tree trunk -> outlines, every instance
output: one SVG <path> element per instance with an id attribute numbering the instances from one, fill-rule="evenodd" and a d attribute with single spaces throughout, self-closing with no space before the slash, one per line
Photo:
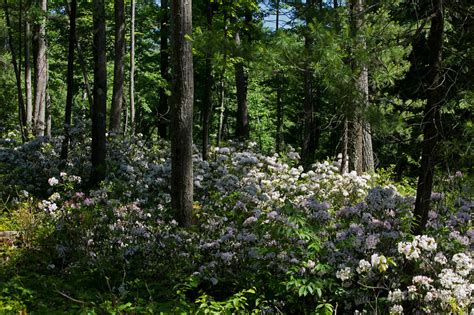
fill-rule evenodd
<path id="1" fill-rule="evenodd" d="M 94 78 L 93 97 L 92 120 L 92 146 L 91 144 L 92 154 L 91 158 L 92 164 L 91 185 L 96 186 L 105 178 L 106 172 L 106 166 L 105 162 L 106 152 L 106 108 L 107 86 L 106 51 L 106 44 L 105 9 L 104 0 L 93 0 L 94 50 Z"/>
<path id="2" fill-rule="evenodd" d="M 307 12 L 306 15 L 306 19 L 305 42 L 305 49 L 308 59 L 306 62 L 303 75 L 304 77 L 304 132 L 303 136 L 302 159 L 303 166 L 307 169 L 314 161 L 314 156 L 316 147 L 315 130 L 314 110 L 313 89 L 313 72 L 311 68 L 310 62 L 312 47 L 313 44 L 309 28 L 309 24 L 312 18 L 312 14 L 310 13 L 313 2 L 312 0 L 307 0 L 306 7 Z"/>
<path id="3" fill-rule="evenodd" d="M 192 41 L 188 38 L 192 36 L 192 7 L 191 0 L 174 0 L 172 6 L 172 73 L 173 77 L 172 98 L 172 130 L 171 137 L 172 167 L 171 188 L 172 206 L 176 213 L 176 217 L 179 224 L 186 227 L 192 225 L 193 193 L 193 163 L 192 156 L 193 114 L 193 95 L 194 91 L 193 72 Z"/>
<path id="4" fill-rule="evenodd" d="M 26 125 L 27 135 L 31 132 L 33 117 L 33 102 L 32 93 L 31 70 L 31 65 L 30 61 L 31 49 L 31 34 L 30 23 L 27 16 L 27 20 L 25 22 L 25 35 L 24 39 L 25 43 L 25 85 L 26 107 Z"/>
<path id="5" fill-rule="evenodd" d="M 71 0 L 70 6 L 68 3 L 65 4 L 69 6 L 69 32 L 68 55 L 67 78 L 67 89 L 66 102 L 64 124 L 64 139 L 62 144 L 61 155 L 61 160 L 67 160 L 68 156 L 68 152 L 70 140 L 70 133 L 69 133 L 71 126 L 72 109 L 74 86 L 74 53 L 76 40 L 75 36 L 76 32 L 76 22 L 77 0 Z"/>
<path id="6" fill-rule="evenodd" d="M 168 0 L 161 0 L 161 8 L 162 12 L 160 36 L 160 72 L 162 77 L 168 86 L 170 82 L 169 67 L 169 49 L 168 45 L 169 33 L 169 19 Z M 161 87 L 159 91 L 159 101 L 157 115 L 158 133 L 162 139 L 167 137 L 167 115 L 169 111 L 168 96 L 166 93 L 167 88 Z"/>
<path id="7" fill-rule="evenodd" d="M 347 118 L 344 118 L 343 128 L 342 143 L 342 152 L 340 170 L 341 174 L 347 173 L 349 168 L 348 161 L 348 122 Z"/>
<path id="8" fill-rule="evenodd" d="M 123 97 L 124 73 L 124 65 L 123 60 L 125 49 L 125 27 L 124 4 L 124 0 L 115 0 L 114 3 L 115 31 L 115 41 L 114 70 L 114 78 L 113 87 L 112 104 L 111 108 L 109 130 L 115 133 L 120 133 L 121 116 Z"/>
<path id="9" fill-rule="evenodd" d="M 51 138 L 52 134 L 51 135 L 52 126 L 51 107 L 51 99 L 49 93 L 47 93 L 46 95 L 46 99 L 45 118 L 45 126 L 46 124 L 45 131 L 45 135 L 50 138 Z"/>
<path id="10" fill-rule="evenodd" d="M 46 20 L 47 0 L 39 0 L 39 9 L 42 15 L 39 23 L 35 29 L 37 30 L 36 39 L 37 47 L 35 69 L 35 100 L 34 113 L 36 114 L 34 118 L 34 132 L 36 136 L 44 136 L 46 127 L 45 123 L 46 117 L 46 100 L 47 74 L 48 68 L 46 52 Z"/>
<path id="11" fill-rule="evenodd" d="M 12 62 L 15 74 L 17 88 L 18 106 L 18 114 L 20 131 L 22 136 L 22 141 L 25 142 L 24 128 L 26 120 L 23 97 L 20 71 L 18 65 L 15 51 L 14 46 L 12 33 L 12 29 L 9 12 L 7 0 L 4 0 L 5 10 L 5 16 L 8 34 L 8 38 L 9 46 L 12 57 Z"/>
<path id="12" fill-rule="evenodd" d="M 367 109 L 369 100 L 368 93 L 369 93 L 368 70 L 365 64 L 357 60 L 352 60 L 352 67 L 353 73 L 358 73 L 355 84 L 358 94 L 354 101 L 353 107 L 351 111 L 351 122 L 349 125 L 351 128 L 351 149 L 349 150 L 350 156 L 350 169 L 355 171 L 359 174 L 366 172 L 374 172 L 374 163 L 370 124 L 363 119 L 363 112 Z M 363 51 L 366 47 L 365 39 L 360 34 L 360 30 L 362 26 L 364 5 L 363 0 L 352 0 L 350 5 L 351 7 L 351 35 L 355 40 L 356 48 Z"/>
<path id="13" fill-rule="evenodd" d="M 283 113 L 283 104 L 281 100 L 281 88 L 282 86 L 280 82 L 281 75 L 277 72 L 276 79 L 277 84 L 276 97 L 277 116 L 276 125 L 276 151 L 277 153 L 281 152 L 283 143 L 283 118 L 284 120 Z"/>
<path id="14" fill-rule="evenodd" d="M 204 74 L 205 81 L 204 88 L 203 104 L 202 119 L 202 156 L 203 160 L 208 160 L 209 140 L 209 133 L 211 121 L 212 105 L 212 84 L 213 86 L 212 67 L 211 60 L 212 56 L 209 49 L 206 55 Z M 206 0 L 206 12 L 208 33 L 212 31 L 212 25 L 213 15 L 212 11 L 211 0 Z"/>
<path id="15" fill-rule="evenodd" d="M 241 141 L 248 139 L 249 135 L 248 111 L 247 108 L 247 98 L 248 76 L 244 67 L 243 61 L 240 61 L 235 64 L 235 75 L 237 98 L 237 107 L 236 126 L 235 135 L 237 139 Z M 235 35 L 235 39 L 236 47 L 238 52 L 237 55 L 243 55 L 239 52 L 242 48 L 241 41 L 239 31 Z"/>
<path id="16" fill-rule="evenodd" d="M 130 42 L 131 40 L 130 49 L 130 126 L 133 135 L 135 126 L 135 81 L 134 77 L 135 71 L 135 9 L 136 3 L 135 5 L 135 0 L 131 0 L 131 25 Z"/>
<path id="17" fill-rule="evenodd" d="M 423 133 L 424 139 L 422 145 L 422 151 L 420 173 L 418 180 L 417 191 L 414 214 L 415 223 L 412 229 L 415 234 L 421 234 L 425 228 L 428 218 L 428 213 L 430 209 L 430 205 L 436 154 L 437 143 L 439 138 L 440 127 L 440 108 L 444 100 L 444 89 L 442 85 L 443 81 L 441 65 L 443 48 L 444 26 L 443 0 L 436 0 L 434 3 L 434 17 L 432 20 L 428 39 L 428 43 L 430 50 L 427 94 L 427 100 L 424 111 L 423 124 Z"/>

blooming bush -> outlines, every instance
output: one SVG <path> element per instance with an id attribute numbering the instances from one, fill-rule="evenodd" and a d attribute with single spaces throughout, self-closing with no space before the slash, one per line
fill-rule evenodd
<path id="1" fill-rule="evenodd" d="M 108 177 L 97 190 L 87 191 L 89 141 L 84 137 L 80 150 L 73 150 L 67 163 L 59 161 L 58 153 L 62 139 L 40 140 L 0 151 L 3 190 L 2 200 L 14 195 L 14 203 L 28 202 L 43 218 L 50 231 L 36 244 L 42 253 L 40 266 L 45 274 L 75 283 L 78 288 L 93 288 L 111 300 L 90 302 L 112 312 L 120 309 L 132 312 L 269 312 L 315 312 L 320 314 L 370 312 L 399 314 L 408 310 L 413 313 L 460 313 L 470 311 L 474 286 L 472 279 L 474 234 L 470 215 L 474 202 L 436 194 L 425 235 L 410 235 L 414 196 L 401 195 L 394 186 L 377 186 L 382 180 L 375 175 L 340 174 L 337 161 L 316 163 L 307 172 L 298 166 L 298 154 L 291 149 L 285 156 L 266 156 L 254 151 L 251 145 L 232 144 L 211 151 L 209 161 L 203 161 L 196 149 L 194 156 L 195 215 L 196 223 L 190 230 L 177 227 L 170 203 L 170 184 L 171 168 L 168 143 L 160 141 L 151 146 L 139 136 L 130 139 L 110 137 L 108 147 Z M 4 289 L 13 290 L 14 282 L 5 282 Z M 84 297 L 94 301 L 98 295 Z M 83 308 L 94 307 L 84 302 Z"/>

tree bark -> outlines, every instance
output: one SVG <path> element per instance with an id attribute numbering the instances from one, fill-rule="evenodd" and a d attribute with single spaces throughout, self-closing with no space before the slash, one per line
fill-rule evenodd
<path id="1" fill-rule="evenodd" d="M 162 12 L 160 36 L 160 72 L 162 77 L 168 86 L 170 82 L 169 65 L 169 48 L 168 44 L 169 36 L 169 19 L 168 0 L 161 0 L 161 8 Z M 166 92 L 167 88 L 161 87 L 159 91 L 159 101 L 157 115 L 158 133 L 162 139 L 167 137 L 167 118 L 169 110 L 169 98 Z"/>
<path id="2" fill-rule="evenodd" d="M 91 158 L 92 164 L 91 185 L 96 186 L 105 178 L 106 172 L 106 166 L 105 162 L 106 152 L 106 108 L 107 86 L 106 53 L 106 46 L 105 9 L 104 0 L 93 0 L 94 50 L 94 78 L 93 97 L 92 120 L 92 154 Z"/>
<path id="3" fill-rule="evenodd" d="M 307 28 L 305 31 L 305 49 L 308 59 L 305 63 L 305 67 L 303 75 L 304 77 L 304 126 L 303 141 L 302 154 L 301 154 L 303 166 L 307 169 L 314 161 L 314 156 L 316 147 L 315 130 L 314 108 L 313 89 L 313 72 L 309 61 L 311 54 L 313 44 L 309 29 L 309 24 L 312 18 L 311 9 L 314 0 L 307 0 L 306 7 L 307 12 L 306 15 L 306 20 Z"/>
<path id="4" fill-rule="evenodd" d="M 353 108 L 351 110 L 351 121 L 349 125 L 351 129 L 350 134 L 351 149 L 349 150 L 350 158 L 350 169 L 355 171 L 359 174 L 366 172 L 374 172 L 374 163 L 370 124 L 363 119 L 363 114 L 369 105 L 369 93 L 368 70 L 366 64 L 354 59 L 352 62 L 352 72 L 357 75 L 355 82 L 356 91 L 358 95 L 354 100 Z M 360 30 L 363 24 L 363 17 L 364 5 L 363 0 L 352 0 L 350 5 L 351 7 L 351 35 L 355 40 L 356 48 L 362 50 L 366 49 L 366 43 L 364 38 L 360 34 Z"/>
<path id="5" fill-rule="evenodd" d="M 173 77 L 172 98 L 172 130 L 171 137 L 172 167 L 171 188 L 172 206 L 176 213 L 176 217 L 179 224 L 186 227 L 192 225 L 193 193 L 193 164 L 192 157 L 193 113 L 193 97 L 194 89 L 193 74 L 192 41 L 188 38 L 192 36 L 192 4 L 191 0 L 174 0 L 172 6 L 172 73 Z"/>
<path id="6" fill-rule="evenodd" d="M 15 74 L 17 88 L 18 106 L 18 115 L 20 131 L 22 136 L 22 141 L 25 142 L 24 128 L 26 120 L 23 97 L 20 70 L 17 61 L 16 53 L 14 47 L 12 32 L 12 28 L 8 6 L 7 0 L 4 0 L 5 10 L 5 16 L 8 34 L 8 42 L 10 50 L 12 57 L 12 62 Z"/>
<path id="7" fill-rule="evenodd" d="M 235 134 L 236 138 L 241 141 L 245 140 L 249 138 L 249 125 L 248 121 L 247 98 L 248 76 L 243 61 L 240 61 L 235 64 L 235 79 L 236 83 L 237 105 L 236 127 Z M 240 51 L 242 47 L 239 31 L 235 35 L 235 39 L 236 47 L 238 52 L 237 55 L 241 57 L 242 55 Z"/>
<path id="8" fill-rule="evenodd" d="M 204 74 L 205 81 L 204 88 L 203 104 L 202 119 L 202 156 L 203 160 L 208 160 L 209 140 L 209 133 L 211 121 L 212 105 L 212 84 L 213 86 L 212 67 L 211 60 L 212 56 L 209 49 L 206 55 Z M 206 0 L 206 12 L 208 33 L 212 31 L 212 25 L 213 15 L 212 11 L 211 0 Z"/>
<path id="9" fill-rule="evenodd" d="M 76 22 L 77 0 L 71 0 L 70 6 L 68 3 L 65 4 L 69 6 L 69 32 L 68 55 L 67 78 L 67 89 L 66 102 L 64 124 L 64 139 L 62 145 L 61 154 L 60 156 L 62 160 L 67 160 L 68 156 L 69 147 L 70 139 L 70 134 L 72 111 L 72 107 L 74 91 L 74 62 L 75 54 L 74 54 L 76 39 L 75 37 L 76 33 Z"/>
<path id="10" fill-rule="evenodd" d="M 422 145 L 422 151 L 420 173 L 418 180 L 414 214 L 415 223 L 412 229 L 414 234 L 420 234 L 424 231 L 428 218 L 428 213 L 430 209 L 431 194 L 432 190 L 437 145 L 440 134 L 440 108 L 444 100 L 444 94 L 442 70 L 442 62 L 444 26 L 443 0 L 435 0 L 433 10 L 434 16 L 432 20 L 428 40 L 428 44 L 430 49 L 427 93 L 427 100 L 424 111 L 423 124 L 423 133 L 424 139 Z"/>
<path id="11" fill-rule="evenodd" d="M 125 25 L 124 4 L 124 0 L 114 0 L 114 7 L 115 29 L 115 41 L 114 72 L 114 76 L 113 89 L 112 102 L 109 127 L 110 131 L 116 133 L 120 132 L 122 106 L 123 100 L 124 76 L 124 66 L 123 59 L 125 51 Z"/>
<path id="12" fill-rule="evenodd" d="M 33 118 L 33 103 L 32 92 L 31 69 L 30 57 L 31 53 L 31 32 L 30 23 L 27 16 L 25 23 L 25 34 L 24 38 L 25 44 L 25 87 L 26 109 L 26 130 L 28 135 L 31 131 Z"/>
<path id="13" fill-rule="evenodd" d="M 48 65 L 46 51 L 46 24 L 47 0 L 39 0 L 38 3 L 40 12 L 43 15 L 35 29 L 37 30 L 36 39 L 37 47 L 35 69 L 35 102 L 34 111 L 35 115 L 34 120 L 34 132 L 36 136 L 45 136 L 46 120 L 46 94 L 48 71 Z"/>
<path id="14" fill-rule="evenodd" d="M 135 126 L 135 81 L 134 77 L 135 73 L 135 9 L 136 5 L 135 0 L 131 0 L 131 25 L 130 42 L 131 40 L 130 49 L 130 126 L 133 135 Z"/>

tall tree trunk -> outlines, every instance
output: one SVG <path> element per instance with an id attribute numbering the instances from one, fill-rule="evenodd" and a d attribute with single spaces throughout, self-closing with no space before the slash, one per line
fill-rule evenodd
<path id="1" fill-rule="evenodd" d="M 51 99 L 49 93 L 47 93 L 46 96 L 45 118 L 45 135 L 50 138 L 51 138 L 52 134 L 51 135 L 52 127 L 51 107 Z"/>
<path id="2" fill-rule="evenodd" d="M 347 173 L 349 168 L 348 161 L 348 138 L 349 140 L 348 133 L 348 122 L 347 118 L 344 118 L 343 126 L 342 145 L 342 150 L 341 148 L 342 153 L 340 169 L 341 174 Z"/>
<path id="3" fill-rule="evenodd" d="M 106 166 L 105 162 L 106 152 L 106 108 L 107 86 L 106 51 L 106 44 L 105 9 L 104 0 L 93 0 L 94 50 L 94 78 L 93 97 L 92 120 L 92 143 L 91 147 L 92 151 L 91 161 L 92 161 L 91 185 L 96 186 L 105 178 L 106 172 Z"/>
<path id="4" fill-rule="evenodd" d="M 277 85 L 276 96 L 277 119 L 276 122 L 276 152 L 281 152 L 283 143 L 283 118 L 284 120 L 283 113 L 283 104 L 281 98 L 281 91 L 282 85 L 280 81 L 281 77 L 281 73 L 277 73 L 276 78 Z"/>
<path id="5" fill-rule="evenodd" d="M 22 90 L 21 77 L 20 71 L 18 66 L 16 54 L 13 41 L 11 21 L 10 22 L 10 17 L 7 0 L 4 0 L 5 10 L 5 16 L 8 34 L 8 38 L 10 51 L 12 56 L 12 62 L 15 74 L 16 80 L 17 89 L 18 105 L 18 114 L 20 131 L 22 136 L 22 141 L 25 141 L 24 127 L 25 125 L 26 119 L 23 96 Z"/>
<path id="6" fill-rule="evenodd" d="M 124 65 L 123 60 L 125 49 L 125 25 L 124 4 L 124 0 L 115 0 L 114 3 L 115 31 L 115 42 L 114 71 L 113 91 L 112 100 L 109 129 L 116 133 L 120 132 L 121 117 L 123 97 L 124 73 Z"/>
<path id="7" fill-rule="evenodd" d="M 235 64 L 235 76 L 237 96 L 237 106 L 236 127 L 235 134 L 236 138 L 242 141 L 248 139 L 249 135 L 248 111 L 247 108 L 247 96 L 248 76 L 244 67 L 243 61 L 240 61 Z M 238 52 L 242 49 L 242 46 L 239 31 L 235 35 L 235 41 Z M 243 56 L 239 52 L 238 55 Z"/>
<path id="8" fill-rule="evenodd" d="M 47 0 L 38 0 L 39 9 L 42 15 L 38 24 L 35 29 L 37 30 L 36 39 L 37 47 L 35 69 L 35 102 L 34 111 L 35 115 L 34 120 L 35 124 L 34 129 L 35 136 L 45 136 L 46 120 L 46 102 L 47 74 L 48 68 L 46 52 L 46 22 Z"/>
<path id="9" fill-rule="evenodd" d="M 25 44 L 24 42 L 25 48 L 25 86 L 26 108 L 26 128 L 28 135 L 31 131 L 33 119 L 33 103 L 32 92 L 31 69 L 30 57 L 31 53 L 31 31 L 29 19 L 28 15 L 25 24 L 25 34 L 24 38 Z"/>
<path id="10" fill-rule="evenodd" d="M 309 24 L 312 18 L 311 9 L 312 11 L 313 0 L 307 0 L 306 5 L 306 19 L 305 42 L 305 49 L 308 59 L 306 62 L 303 75 L 304 79 L 304 124 L 303 145 L 301 154 L 303 166 L 307 169 L 314 161 L 314 156 L 316 147 L 315 130 L 314 110 L 313 87 L 313 72 L 311 68 L 310 59 L 313 44 L 309 28 Z"/>
<path id="11" fill-rule="evenodd" d="M 436 0 L 433 5 L 434 17 L 432 20 L 428 40 L 428 44 L 430 49 L 427 95 L 427 100 L 424 111 L 423 124 L 423 133 L 424 139 L 422 145 L 422 151 L 420 173 L 418 180 L 417 191 L 414 214 L 415 222 L 413 229 L 414 234 L 421 234 L 425 228 L 428 218 L 428 213 L 430 209 L 430 204 L 435 164 L 436 151 L 440 130 L 440 108 L 444 100 L 444 93 L 442 71 L 441 67 L 442 61 L 444 25 L 443 0 Z"/>
<path id="12" fill-rule="evenodd" d="M 369 101 L 369 93 L 368 70 L 366 65 L 358 60 L 352 60 L 352 69 L 354 74 L 358 74 L 355 83 L 358 94 L 354 101 L 351 118 L 351 136 L 350 165 L 350 169 L 356 171 L 359 175 L 363 172 L 373 172 L 374 166 L 373 152 L 370 125 L 363 117 L 363 113 L 367 109 Z M 364 5 L 363 0 L 352 0 L 350 5 L 351 7 L 351 36 L 355 39 L 356 49 L 363 50 L 367 47 L 364 37 L 359 34 L 363 23 L 363 17 Z"/>
<path id="13" fill-rule="evenodd" d="M 161 0 L 161 12 L 162 16 L 161 19 L 160 42 L 160 72 L 162 77 L 168 85 L 170 83 L 169 64 L 169 49 L 168 45 L 169 33 L 169 19 L 168 0 Z M 167 115 L 169 111 L 168 96 L 166 92 L 167 88 L 161 87 L 159 91 L 159 100 L 157 116 L 158 133 L 162 139 L 167 137 Z"/>
<path id="14" fill-rule="evenodd" d="M 130 125 L 133 135 L 135 127 L 135 77 L 134 79 L 135 71 L 135 9 L 136 5 L 135 0 L 132 0 L 131 5 L 131 26 L 130 41 L 131 41 L 130 48 Z"/>
<path id="15" fill-rule="evenodd" d="M 211 60 L 212 56 L 209 49 L 206 55 L 204 74 L 205 81 L 204 85 L 204 89 L 202 119 L 202 156 L 203 160 L 208 160 L 209 138 L 209 133 L 211 121 L 212 105 L 212 84 L 213 86 L 212 67 Z M 208 33 L 212 31 L 212 25 L 213 15 L 212 11 L 211 0 L 206 0 L 206 12 Z"/>
<path id="16" fill-rule="evenodd" d="M 67 78 L 67 89 L 66 102 L 64 124 L 64 139 L 62 144 L 61 155 L 61 160 L 67 160 L 69 147 L 71 122 L 74 85 L 74 53 L 76 40 L 75 36 L 76 32 L 76 22 L 77 0 L 71 0 L 70 6 L 68 3 L 65 4 L 69 6 L 69 32 L 68 55 Z"/>
<path id="17" fill-rule="evenodd" d="M 224 46 L 223 67 L 220 80 L 220 85 L 219 108 L 219 119 L 217 139 L 217 146 L 219 147 L 221 142 L 223 139 L 225 111 L 225 77 L 227 62 L 227 29 L 228 31 L 227 22 L 227 13 L 224 7 L 223 15 L 224 33 Z"/>
<path id="18" fill-rule="evenodd" d="M 173 77 L 172 98 L 172 130 L 171 137 L 172 167 L 171 188 L 172 206 L 176 213 L 177 222 L 182 226 L 190 226 L 192 222 L 193 196 L 193 162 L 192 158 L 193 112 L 193 97 L 194 89 L 193 72 L 192 43 L 189 38 L 192 34 L 192 4 L 191 0 L 174 0 L 172 6 L 172 73 Z"/>

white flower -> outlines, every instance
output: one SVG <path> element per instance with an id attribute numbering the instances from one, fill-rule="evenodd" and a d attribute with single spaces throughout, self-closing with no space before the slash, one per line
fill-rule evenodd
<path id="1" fill-rule="evenodd" d="M 390 291 L 388 295 L 388 301 L 393 302 L 400 302 L 404 300 L 405 298 L 405 294 L 399 289 L 395 289 L 394 291 Z"/>
<path id="2" fill-rule="evenodd" d="M 370 270 L 371 266 L 371 264 L 367 261 L 363 259 L 359 261 L 359 264 L 357 268 L 356 269 L 357 273 L 359 273 L 359 274 L 367 271 Z"/>
<path id="3" fill-rule="evenodd" d="M 48 183 L 50 186 L 54 186 L 58 184 L 59 182 L 59 180 L 54 177 L 52 177 L 48 179 Z"/>
<path id="4" fill-rule="evenodd" d="M 307 266 L 308 268 L 313 269 L 315 266 L 316 265 L 314 261 L 310 260 L 307 261 Z"/>
<path id="5" fill-rule="evenodd" d="M 400 305 L 393 305 L 390 309 L 390 315 L 396 315 L 403 314 L 403 307 Z"/>
<path id="6" fill-rule="evenodd" d="M 435 255 L 434 260 L 434 261 L 442 265 L 445 265 L 447 262 L 447 258 L 445 257 L 443 253 L 439 252 Z"/>
<path id="7" fill-rule="evenodd" d="M 342 281 L 346 281 L 346 280 L 350 279 L 351 275 L 351 268 L 349 267 L 344 267 L 346 268 L 337 271 L 336 273 L 336 277 Z"/>
<path id="8" fill-rule="evenodd" d="M 60 197 L 59 193 L 56 192 L 54 193 L 48 198 L 49 200 L 54 202 L 55 201 L 59 199 L 60 199 Z"/>
<path id="9" fill-rule="evenodd" d="M 456 264 L 456 270 L 460 275 L 464 276 L 468 276 L 470 273 L 473 268 L 474 270 L 474 264 L 472 259 L 467 255 L 463 253 L 457 253 L 452 257 L 452 261 Z"/>
<path id="10" fill-rule="evenodd" d="M 380 272 L 383 272 L 387 270 L 388 268 L 388 263 L 387 258 L 383 255 L 373 254 L 371 257 L 371 263 L 372 267 L 377 268 L 378 268 Z"/>
<path id="11" fill-rule="evenodd" d="M 430 287 L 432 282 L 433 282 L 433 279 L 430 278 L 425 276 L 415 276 L 414 278 L 413 276 L 412 282 L 413 284 L 421 286 L 428 288 Z"/>

